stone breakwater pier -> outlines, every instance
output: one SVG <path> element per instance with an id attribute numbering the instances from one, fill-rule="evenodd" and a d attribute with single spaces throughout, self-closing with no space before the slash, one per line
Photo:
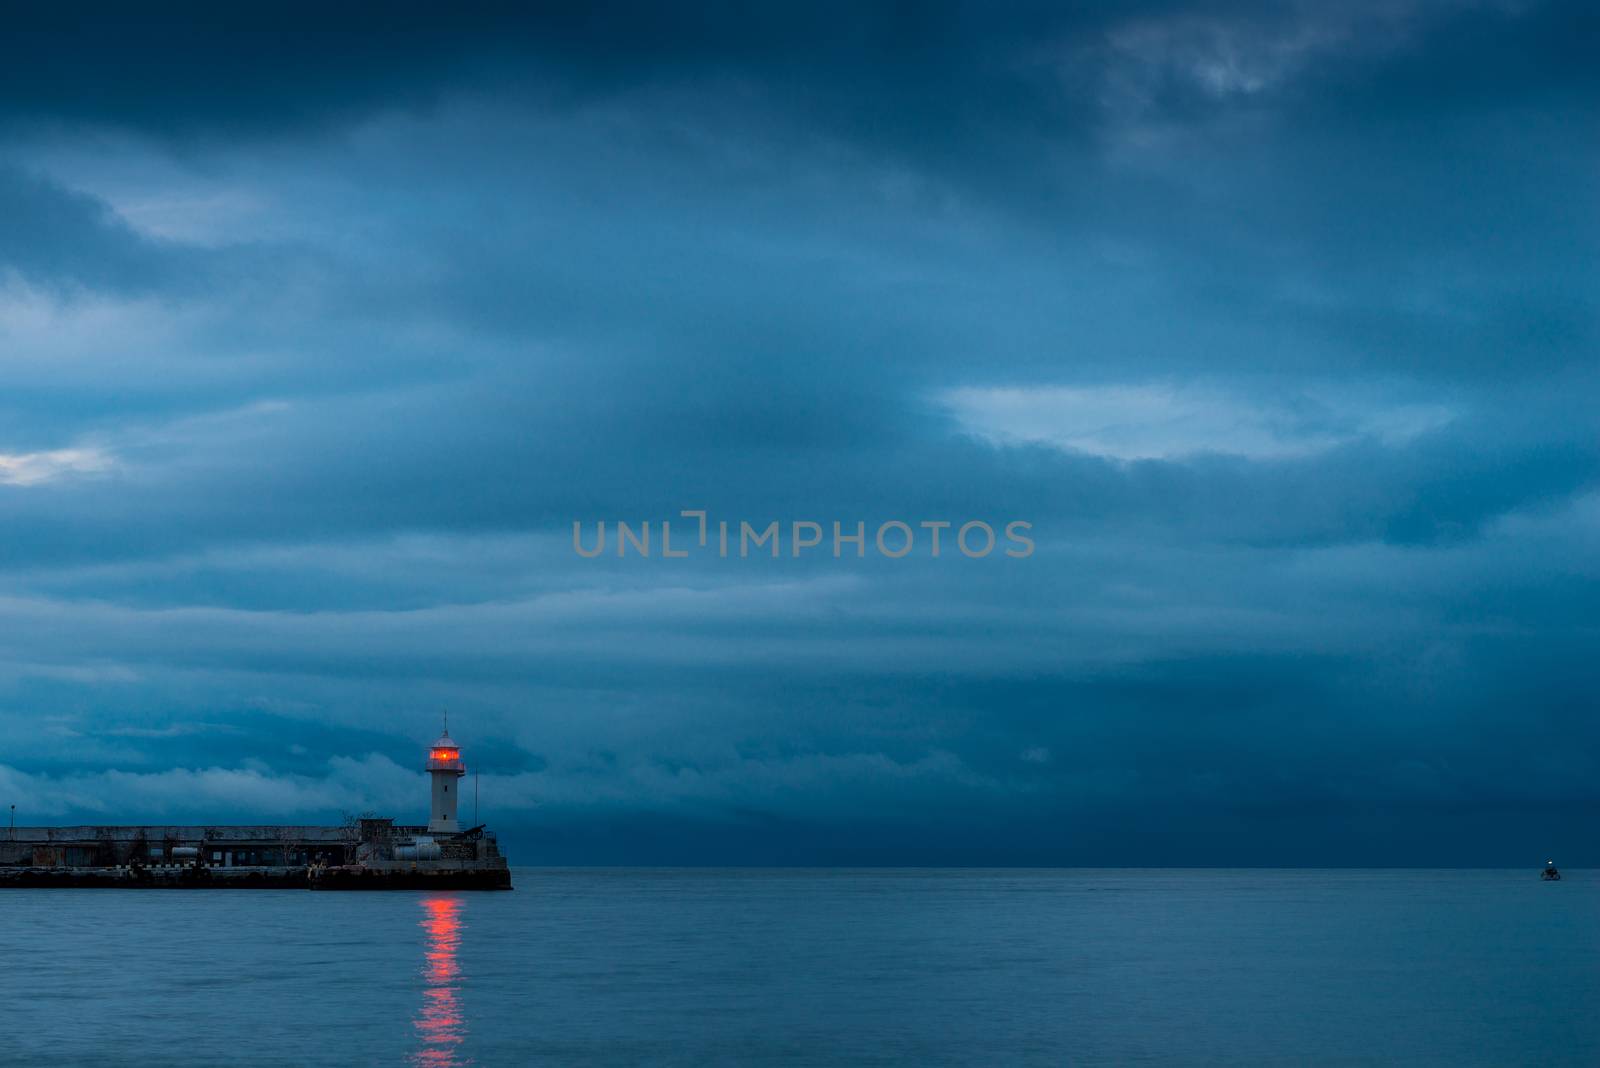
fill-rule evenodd
<path id="1" fill-rule="evenodd" d="M 457 816 L 458 783 L 465 773 L 459 749 L 446 732 L 430 748 L 426 767 L 431 781 L 431 806 L 427 825 L 397 825 L 391 818 L 363 817 L 341 826 L 258 825 L 98 825 L 9 828 L 0 839 L 0 888 L 67 888 L 270 889 L 511 889 L 510 870 L 493 834 L 480 826 L 461 829 Z"/>

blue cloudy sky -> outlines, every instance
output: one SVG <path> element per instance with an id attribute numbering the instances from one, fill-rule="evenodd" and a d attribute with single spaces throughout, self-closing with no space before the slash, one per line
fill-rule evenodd
<path id="1" fill-rule="evenodd" d="M 272 13 L 10 10 L 0 60 L 0 786 L 24 823 L 332 818 L 362 809 L 422 817 L 421 748 L 448 707 L 492 820 L 524 862 L 1077 863 L 1599 863 L 1600 370 L 1596 286 L 1600 18 L 1588 6 L 1530 2 L 1134 3 L 1115 5 L 603 5 L 563 12 L 396 4 L 368 13 L 283 4 Z M 688 507 L 735 520 L 1031 520 L 1031 558 L 579 559 L 571 522 L 667 520 Z"/>

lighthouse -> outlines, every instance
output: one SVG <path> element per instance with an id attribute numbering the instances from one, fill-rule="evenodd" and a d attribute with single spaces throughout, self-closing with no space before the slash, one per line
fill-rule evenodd
<path id="1" fill-rule="evenodd" d="M 446 726 L 438 740 L 430 747 L 426 767 L 431 779 L 431 805 L 427 831 L 434 833 L 455 833 L 460 831 L 457 815 L 459 780 L 466 775 L 459 748 L 450 737 Z"/>

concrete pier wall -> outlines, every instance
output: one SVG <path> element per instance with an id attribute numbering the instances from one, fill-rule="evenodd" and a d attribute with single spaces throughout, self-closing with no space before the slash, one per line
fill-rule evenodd
<path id="1" fill-rule="evenodd" d="M 0 867 L 110 867 L 132 864 L 164 864 L 177 859 L 176 851 L 192 849 L 202 865 L 222 867 L 275 865 L 284 866 L 347 862 L 360 840 L 357 828 L 331 826 L 272 825 L 83 825 L 66 827 L 20 827 L 0 832 Z"/>
<path id="2" fill-rule="evenodd" d="M 147 866 L 196 861 L 207 867 L 298 866 L 390 861 L 411 842 L 432 842 L 440 858 L 452 861 L 480 861 L 499 857 L 494 833 L 480 830 L 453 836 L 430 835 L 424 826 L 396 825 L 389 819 L 367 818 L 348 826 L 278 825 L 84 825 L 65 827 L 19 827 L 0 833 L 0 867 L 112 867 L 136 864 Z"/>

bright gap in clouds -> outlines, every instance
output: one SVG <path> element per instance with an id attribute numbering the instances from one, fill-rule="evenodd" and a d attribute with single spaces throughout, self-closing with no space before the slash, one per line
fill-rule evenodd
<path id="1" fill-rule="evenodd" d="M 1124 461 L 1174 458 L 1207 453 L 1265 459 L 1302 457 L 1365 438 L 1397 445 L 1449 423 L 1457 413 L 1442 404 L 1399 403 L 1368 398 L 1299 395 L 1289 399 L 1256 399 L 1209 387 L 1160 384 L 1073 387 L 967 387 L 941 392 L 936 403 L 952 414 L 965 432 L 998 445 L 1040 444 Z"/>
<path id="2" fill-rule="evenodd" d="M 94 448 L 74 448 L 70 449 L 24 453 L 0 453 L 0 485 L 29 486 L 47 482 L 69 475 L 102 473 L 114 466 L 111 456 L 102 450 Z"/>

